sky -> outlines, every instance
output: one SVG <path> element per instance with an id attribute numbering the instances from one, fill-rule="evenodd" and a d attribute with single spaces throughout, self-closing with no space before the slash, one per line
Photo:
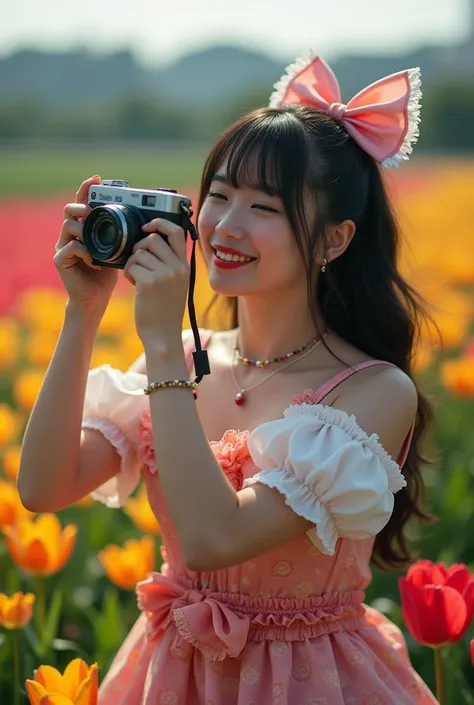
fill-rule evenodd
<path id="1" fill-rule="evenodd" d="M 164 65 L 193 50 L 218 43 L 230 43 L 261 50 L 279 59 L 291 59 L 304 53 L 311 48 L 328 59 L 347 52 L 366 53 L 389 52 L 399 53 L 427 43 L 444 45 L 462 41 L 468 34 L 470 7 L 474 7 L 474 0 L 235 0 L 100 0 L 4 0 L 0 0 L 0 55 L 4 56 L 19 48 L 32 47 L 56 50 L 83 47 L 99 53 L 122 48 L 131 48 L 141 62 L 150 65 Z"/>

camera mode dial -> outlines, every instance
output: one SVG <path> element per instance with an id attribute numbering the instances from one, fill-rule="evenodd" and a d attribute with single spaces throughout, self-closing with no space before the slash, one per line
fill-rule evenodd
<path id="1" fill-rule="evenodd" d="M 121 187 L 125 187 L 123 188 L 129 187 L 129 183 L 125 181 L 121 180 L 103 180 L 101 185 L 106 186 Z"/>

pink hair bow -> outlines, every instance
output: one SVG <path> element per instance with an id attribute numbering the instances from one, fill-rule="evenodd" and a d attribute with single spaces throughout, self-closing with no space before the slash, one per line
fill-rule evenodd
<path id="1" fill-rule="evenodd" d="M 299 60 L 287 67 L 285 74 L 275 86 L 269 102 L 269 107 L 279 107 L 286 104 L 303 103 L 319 109 L 334 119 L 341 122 L 347 131 L 358 144 L 363 149 L 385 168 L 396 168 L 402 160 L 407 160 L 419 135 L 421 88 L 420 68 L 413 68 L 396 73 L 377 81 L 361 91 L 346 104 L 342 104 L 339 84 L 331 68 L 319 57 L 312 55 Z"/>

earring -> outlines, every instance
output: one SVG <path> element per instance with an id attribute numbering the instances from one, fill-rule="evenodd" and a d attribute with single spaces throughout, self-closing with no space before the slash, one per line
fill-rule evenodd
<path id="1" fill-rule="evenodd" d="M 321 268 L 321 272 L 324 273 L 326 272 L 326 269 L 328 262 L 326 258 L 323 258 Z"/>

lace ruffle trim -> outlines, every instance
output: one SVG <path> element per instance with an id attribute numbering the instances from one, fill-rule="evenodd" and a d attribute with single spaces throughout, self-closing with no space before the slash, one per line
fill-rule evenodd
<path id="1" fill-rule="evenodd" d="M 316 57 L 313 51 L 309 51 L 304 56 L 300 57 L 286 67 L 284 75 L 273 85 L 274 90 L 271 95 L 269 101 L 269 108 L 278 108 L 281 104 L 291 83 L 299 73 L 308 67 Z"/>
<path id="2" fill-rule="evenodd" d="M 408 160 L 413 151 L 413 145 L 417 142 L 419 135 L 419 129 L 422 92 L 421 89 L 421 76 L 420 67 L 407 70 L 410 89 L 410 94 L 407 108 L 408 128 L 403 142 L 396 154 L 386 159 L 382 162 L 382 166 L 387 169 L 393 169 L 398 167 L 401 161 Z"/>
<path id="3" fill-rule="evenodd" d="M 106 419 L 95 417 L 90 417 L 83 420 L 82 424 L 82 428 L 96 430 L 100 432 L 106 439 L 117 451 L 121 459 L 121 473 L 125 474 L 130 472 L 130 460 L 135 457 L 134 446 L 119 428 L 113 423 Z M 101 487 L 90 493 L 92 499 L 103 503 L 110 508 L 117 508 L 121 506 L 121 500 L 118 492 L 112 495 L 105 495 Z M 117 478 L 117 482 L 120 482 L 120 478 Z"/>
<path id="4" fill-rule="evenodd" d="M 177 630 L 183 639 L 184 639 L 200 651 L 206 659 L 213 661 L 222 661 L 230 655 L 227 648 L 218 649 L 212 646 L 203 643 L 197 640 L 190 628 L 185 613 L 184 608 L 177 608 L 173 610 L 173 616 Z"/>
<path id="5" fill-rule="evenodd" d="M 302 415 L 311 415 L 323 423 L 336 426 L 346 433 L 352 439 L 359 442 L 370 450 L 380 461 L 387 475 L 389 489 L 394 494 L 407 485 L 406 481 L 398 465 L 382 446 L 376 433 L 369 436 L 357 423 L 356 417 L 338 409 L 320 404 L 304 404 L 291 405 L 285 409 L 284 414 L 286 418 Z"/>
<path id="6" fill-rule="evenodd" d="M 334 556 L 336 543 L 339 535 L 333 518 L 322 501 L 316 497 L 310 488 L 296 479 L 297 478 L 285 470 L 272 468 L 261 471 L 244 481 L 244 487 L 260 483 L 278 491 L 285 497 L 286 504 L 298 515 L 315 525 L 309 530 L 316 533 L 321 549 L 326 555 Z"/>

